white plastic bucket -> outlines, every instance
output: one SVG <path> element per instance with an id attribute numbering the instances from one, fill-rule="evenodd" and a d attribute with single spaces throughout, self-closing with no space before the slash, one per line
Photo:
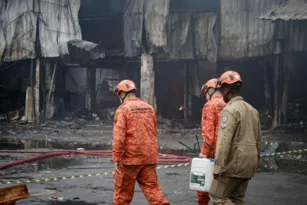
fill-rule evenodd
<path id="1" fill-rule="evenodd" d="M 210 187 L 212 183 L 213 178 L 214 160 L 215 159 L 199 158 L 193 158 L 192 161 L 190 173 L 190 189 L 197 191 L 205 192 L 209 192 L 210 191 Z"/>

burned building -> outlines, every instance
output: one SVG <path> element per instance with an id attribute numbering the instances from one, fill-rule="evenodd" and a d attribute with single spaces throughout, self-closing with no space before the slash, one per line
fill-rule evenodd
<path id="1" fill-rule="evenodd" d="M 263 119 L 269 120 L 276 125 L 288 122 L 288 105 L 301 99 L 300 103 L 305 104 L 302 93 L 304 88 L 305 22 L 304 15 L 305 7 L 299 5 L 304 1 L 266 0 L 243 1 L 233 0 L 208 1 L 196 0 L 187 1 L 181 0 L 161 0 L 157 1 L 141 0 L 51 0 L 45 1 L 35 0 L 17 1 L 19 0 L 0 1 L 1 14 L 0 19 L 1 28 L 0 33 L 1 76 L 1 96 L 11 95 L 16 91 L 16 98 L 12 97 L 12 101 L 20 102 L 26 107 L 26 101 L 29 105 L 26 110 L 36 110 L 36 115 L 48 119 L 63 112 L 83 108 L 91 110 L 102 110 L 117 106 L 117 100 L 112 94 L 112 88 L 122 79 L 130 78 L 136 82 L 140 97 L 154 106 L 162 117 L 199 121 L 203 103 L 199 98 L 199 92 L 202 84 L 210 78 L 218 76 L 227 69 L 233 69 L 239 71 L 244 81 L 243 96 L 262 113 Z M 6 112 L 17 108 L 8 108 L 2 100 L 1 111 Z M 26 96 L 30 99 L 34 99 L 34 103 L 26 100 Z"/>

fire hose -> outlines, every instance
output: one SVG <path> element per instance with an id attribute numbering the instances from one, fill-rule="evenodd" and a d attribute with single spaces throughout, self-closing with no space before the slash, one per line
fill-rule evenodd
<path id="1" fill-rule="evenodd" d="M 192 148 L 182 142 L 179 142 L 179 143 L 187 148 L 191 151 L 198 157 L 200 153 L 201 148 L 200 143 L 203 143 L 207 145 L 205 146 L 208 146 L 212 152 L 212 156 L 214 156 L 214 150 L 212 146 L 208 143 L 203 140 L 199 140 L 199 138 L 197 134 L 196 136 L 196 140 L 194 144 L 194 147 Z M 199 147 L 197 148 L 196 149 L 196 144 Z"/>
<path id="2" fill-rule="evenodd" d="M 42 154 L 40 155 L 19 160 L 6 164 L 0 166 L 0 170 L 1 170 L 18 165 L 25 164 L 25 163 L 34 162 L 39 160 L 46 159 L 58 156 L 67 155 L 72 155 L 75 157 L 86 155 L 105 157 L 111 157 L 112 155 L 112 150 L 91 150 L 87 151 L 69 150 L 55 150 L 57 151 L 51 150 L 0 150 L 0 153 L 38 153 Z M 162 154 L 158 154 L 159 159 L 158 163 L 161 164 L 168 164 L 183 163 L 187 163 L 191 162 L 191 158 L 186 156 L 181 156 L 166 154 Z"/>

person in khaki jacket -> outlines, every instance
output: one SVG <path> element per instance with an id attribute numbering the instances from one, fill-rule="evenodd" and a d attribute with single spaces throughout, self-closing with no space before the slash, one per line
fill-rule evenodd
<path id="1" fill-rule="evenodd" d="M 221 75 L 218 85 L 223 95 L 223 99 L 227 104 L 221 114 L 219 125 L 218 137 L 214 168 L 214 178 L 210 190 L 210 197 L 215 205 L 245 205 L 244 197 L 250 180 L 254 175 L 257 169 L 258 165 L 261 148 L 261 131 L 259 115 L 258 111 L 245 101 L 240 95 L 240 90 L 242 83 L 241 76 L 236 72 L 232 71 L 228 71 Z"/>

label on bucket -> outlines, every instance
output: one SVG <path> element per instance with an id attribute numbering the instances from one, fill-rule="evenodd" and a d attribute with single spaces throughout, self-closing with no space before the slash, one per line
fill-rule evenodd
<path id="1" fill-rule="evenodd" d="M 195 172 L 191 174 L 191 182 L 193 185 L 194 186 L 204 187 L 205 185 L 205 178 L 206 178 L 204 173 L 199 172 Z"/>

